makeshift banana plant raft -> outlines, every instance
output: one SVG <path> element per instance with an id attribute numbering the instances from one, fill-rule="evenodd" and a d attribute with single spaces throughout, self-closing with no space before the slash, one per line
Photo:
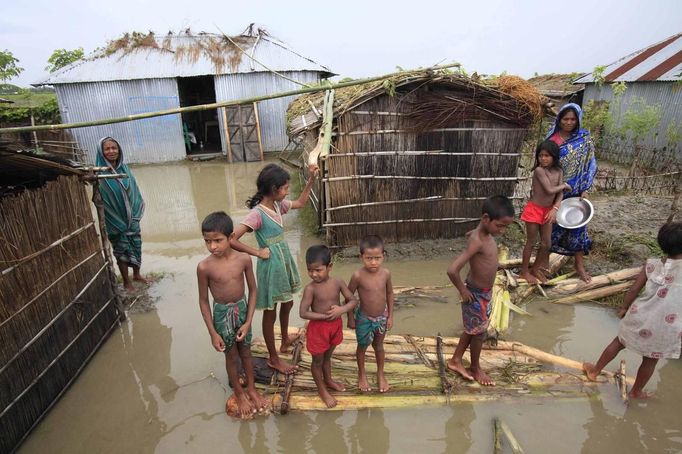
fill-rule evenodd
<path id="1" fill-rule="evenodd" d="M 332 377 L 346 386 L 346 391 L 333 393 L 338 403 L 332 410 L 346 410 L 366 408 L 390 408 L 472 402 L 497 401 L 512 401 L 524 398 L 566 399 L 579 397 L 587 398 L 598 393 L 597 388 L 585 379 L 579 362 L 542 351 L 517 342 L 499 342 L 494 346 L 485 345 L 481 355 L 481 365 L 497 383 L 493 388 L 466 381 L 448 371 L 446 361 L 453 353 L 458 341 L 456 337 L 420 337 L 408 335 L 386 335 L 384 344 L 386 353 L 385 374 L 392 388 L 386 393 L 376 392 L 375 365 L 372 349 L 368 349 L 366 368 L 374 392 L 362 392 L 357 388 L 356 341 L 354 330 L 344 330 L 344 342 L 335 349 L 332 361 Z M 273 412 L 285 413 L 290 410 L 329 410 L 318 396 L 310 370 L 311 357 L 305 348 L 305 328 L 290 328 L 290 335 L 299 335 L 292 352 L 281 356 L 298 366 L 296 373 L 285 376 L 275 372 L 268 385 L 258 385 L 271 400 Z M 256 360 L 268 357 L 263 339 L 254 339 L 251 349 Z M 600 379 L 625 387 L 625 377 L 620 373 L 605 372 Z M 466 364 L 469 360 L 467 352 L 464 359 Z"/>

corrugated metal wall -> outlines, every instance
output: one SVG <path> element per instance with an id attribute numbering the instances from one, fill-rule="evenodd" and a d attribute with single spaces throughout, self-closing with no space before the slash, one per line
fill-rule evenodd
<path id="1" fill-rule="evenodd" d="M 657 133 L 657 137 L 647 137 L 643 144 L 646 148 L 660 148 L 668 146 L 666 134 L 668 128 L 671 123 L 676 124 L 678 128 L 682 127 L 682 90 L 673 90 L 673 82 L 637 82 L 628 83 L 620 104 L 620 112 L 612 112 L 613 118 L 621 118 L 635 98 L 642 98 L 649 105 L 660 105 L 662 113 L 662 117 Z M 583 107 L 591 100 L 608 100 L 613 108 L 613 89 L 607 85 L 598 87 L 593 84 L 587 84 L 584 92 Z M 680 154 L 682 145 L 678 142 L 676 146 L 676 152 Z"/>
<path id="2" fill-rule="evenodd" d="M 258 73 L 221 75 L 215 76 L 215 89 L 217 102 L 232 100 L 277 93 L 301 88 L 300 86 L 279 76 L 269 72 L 256 72 Z M 264 151 L 281 151 L 287 144 L 289 139 L 286 133 L 286 110 L 294 97 L 286 97 L 259 102 L 258 107 L 261 132 Z M 281 74 L 303 83 L 317 83 L 320 77 L 318 72 L 306 71 L 288 71 Z M 223 151 L 226 152 L 226 144 L 222 122 L 222 115 L 218 115 L 223 146 Z"/>
<path id="3" fill-rule="evenodd" d="M 69 123 L 104 119 L 179 107 L 178 92 L 176 78 L 67 84 L 55 85 L 63 123 Z M 182 130 L 181 116 L 177 114 L 136 121 L 73 129 L 71 130 L 79 144 L 86 151 L 88 159 L 94 162 L 98 141 L 105 136 L 112 136 L 118 140 L 124 150 L 126 163 L 150 163 L 180 160 L 185 158 L 186 154 Z"/>

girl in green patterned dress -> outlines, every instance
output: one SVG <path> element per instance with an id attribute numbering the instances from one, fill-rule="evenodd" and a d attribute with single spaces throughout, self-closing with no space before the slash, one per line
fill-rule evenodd
<path id="1" fill-rule="evenodd" d="M 258 257 L 256 274 L 258 287 L 256 308 L 263 310 L 262 329 L 269 356 L 268 365 L 284 374 L 291 373 L 295 367 L 281 359 L 275 346 L 274 327 L 276 316 L 277 303 L 280 303 L 280 324 L 282 336 L 280 352 L 285 352 L 297 339 L 288 335 L 289 314 L 293 306 L 293 296 L 301 287 L 300 276 L 284 236 L 283 217 L 290 209 L 300 209 L 307 203 L 313 183 L 318 172 L 317 166 L 313 165 L 309 167 L 311 176 L 297 200 L 292 201 L 284 199 L 288 195 L 290 175 L 284 169 L 274 164 L 268 164 L 261 171 L 257 179 L 257 193 L 246 202 L 251 211 L 234 231 L 231 243 L 234 249 Z M 254 232 L 260 249 L 251 248 L 238 240 L 247 232 Z"/>

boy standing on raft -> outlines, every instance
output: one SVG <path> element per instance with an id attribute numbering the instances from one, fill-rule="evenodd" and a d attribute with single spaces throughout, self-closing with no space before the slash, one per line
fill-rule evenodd
<path id="1" fill-rule="evenodd" d="M 381 266 L 384 260 L 384 245 L 382 239 L 374 234 L 362 239 L 360 243 L 360 251 L 363 267 L 352 275 L 349 285 L 349 289 L 353 294 L 358 291 L 360 303 L 355 310 L 348 313 L 348 327 L 356 329 L 357 347 L 356 353 L 358 368 L 358 386 L 361 391 L 371 391 L 365 371 L 365 354 L 370 343 L 374 349 L 377 365 L 377 383 L 381 393 L 388 391 L 390 387 L 384 375 L 384 366 L 385 356 L 383 343 L 386 332 L 392 328 L 394 297 L 390 273 L 387 269 Z"/>
<path id="2" fill-rule="evenodd" d="M 211 255 L 201 261 L 197 267 L 200 309 L 214 348 L 225 355 L 226 369 L 237 403 L 238 416 L 245 419 L 265 409 L 268 403 L 266 398 L 256 390 L 250 350 L 251 336 L 251 326 L 256 304 L 257 288 L 250 255 L 232 250 L 230 246 L 230 239 L 233 235 L 233 224 L 231 218 L 224 212 L 214 212 L 206 217 L 202 223 L 202 233 L 207 248 Z M 239 382 L 239 359 L 241 359 L 246 378 L 246 392 Z M 209 304 L 209 290 L 214 299 L 213 314 Z M 244 283 L 245 277 L 249 288 L 248 303 L 245 294 Z"/>
<path id="3" fill-rule="evenodd" d="M 343 341 L 343 324 L 341 316 L 355 308 L 357 301 L 346 285 L 342 280 L 330 277 L 331 265 L 331 254 L 328 248 L 323 245 L 309 247 L 306 253 L 306 262 L 309 276 L 313 280 L 304 289 L 300 305 L 300 317 L 309 320 L 306 337 L 306 346 L 312 357 L 311 372 L 321 398 L 329 409 L 337 405 L 337 401 L 330 393 L 328 388 L 337 391 L 345 391 L 345 387 L 340 383 L 333 381 L 331 375 L 331 358 L 335 347 Z M 340 293 L 344 296 L 346 303 L 342 306 L 339 299 Z"/>
<path id="4" fill-rule="evenodd" d="M 479 359 L 489 320 L 491 292 L 498 266 L 497 247 L 494 237 L 503 234 L 514 219 L 514 208 L 510 200 L 504 196 L 493 196 L 484 201 L 480 224 L 472 231 L 468 233 L 468 244 L 466 250 L 454 259 L 447 271 L 448 276 L 461 295 L 462 301 L 462 314 L 464 329 L 452 358 L 447 363 L 447 367 L 467 380 L 475 380 L 483 386 L 495 386 L 494 382 L 480 367 Z M 463 355 L 468 346 L 470 348 L 471 368 L 465 368 L 462 361 Z M 465 263 L 469 263 L 470 270 L 465 282 L 461 280 L 460 272 Z"/>

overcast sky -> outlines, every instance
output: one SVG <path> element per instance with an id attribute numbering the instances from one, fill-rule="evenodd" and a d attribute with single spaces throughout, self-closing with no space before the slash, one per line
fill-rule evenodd
<path id="1" fill-rule="evenodd" d="M 344 76 L 356 77 L 377 75 L 395 71 L 397 65 L 407 69 L 457 61 L 469 72 L 495 74 L 505 71 L 525 77 L 546 73 L 590 72 L 595 65 L 610 63 L 628 54 L 682 31 L 682 0 L 536 1 L 428 1 L 394 2 L 344 0 L 331 2 L 251 0 L 234 1 L 168 0 L 157 2 L 146 0 L 87 1 L 79 0 L 4 0 L 0 17 L 0 50 L 10 50 L 26 71 L 9 82 L 24 86 L 44 78 L 48 58 L 54 49 L 83 47 L 87 53 L 128 31 L 176 32 L 188 27 L 195 31 L 238 33 L 253 21 L 298 52 Z"/>

